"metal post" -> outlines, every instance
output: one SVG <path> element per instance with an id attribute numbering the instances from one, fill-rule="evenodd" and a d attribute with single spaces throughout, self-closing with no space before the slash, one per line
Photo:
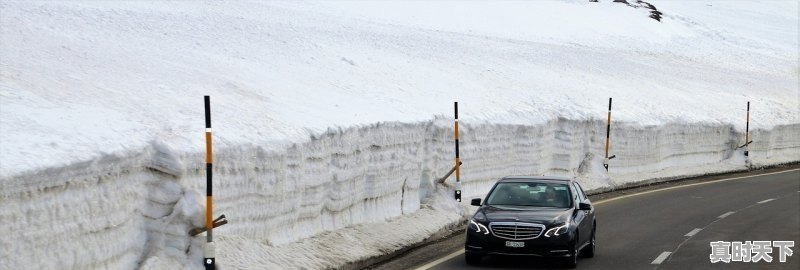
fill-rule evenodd
<path id="1" fill-rule="evenodd" d="M 212 142 L 212 135 L 210 111 L 210 96 L 204 96 L 205 110 L 205 123 L 206 131 L 205 129 L 206 147 L 206 172 L 207 180 L 206 215 L 207 244 L 204 247 L 204 261 L 203 263 L 206 270 L 215 270 L 215 251 L 213 241 L 213 236 L 212 231 L 214 226 L 212 216 L 213 218 L 212 176 L 212 165 L 213 161 Z"/>
<path id="2" fill-rule="evenodd" d="M 443 177 L 438 179 L 437 182 L 440 183 L 444 183 L 447 178 L 454 173 L 458 166 L 459 168 L 462 163 L 460 161 L 459 163 L 447 172 Z"/>
<path id="3" fill-rule="evenodd" d="M 603 165 L 608 172 L 608 169 L 609 153 L 610 135 L 610 130 L 611 114 L 612 98 L 609 98 L 608 112 L 607 117 L 607 130 L 605 148 L 605 154 L 604 163 Z"/>
<path id="4" fill-rule="evenodd" d="M 746 134 L 745 147 L 744 156 L 747 157 L 749 156 L 748 146 L 750 142 L 749 137 L 749 117 L 750 107 L 750 103 L 748 100 L 747 104 L 746 129 Z"/>
<path id="5" fill-rule="evenodd" d="M 460 167 L 461 161 L 460 163 L 459 148 L 459 132 L 458 109 L 458 102 L 454 102 L 454 110 L 455 120 L 454 124 L 455 126 L 454 130 L 455 146 L 455 164 L 456 182 L 455 199 L 459 202 L 461 202 L 461 192 L 460 171 Z"/>

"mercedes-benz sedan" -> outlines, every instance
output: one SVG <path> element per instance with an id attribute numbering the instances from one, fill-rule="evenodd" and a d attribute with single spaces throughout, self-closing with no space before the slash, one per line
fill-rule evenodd
<path id="1" fill-rule="evenodd" d="M 522 255 L 557 258 L 563 261 L 567 267 L 576 268 L 578 256 L 593 257 L 596 246 L 595 236 L 596 232 L 595 214 L 591 203 L 579 184 L 575 181 L 567 178 L 551 177 L 517 177 L 504 177 L 496 183 L 483 201 L 479 198 L 471 200 L 472 205 L 480 206 L 469 222 L 466 234 L 465 255 L 468 264 L 479 264 L 484 255 Z"/>

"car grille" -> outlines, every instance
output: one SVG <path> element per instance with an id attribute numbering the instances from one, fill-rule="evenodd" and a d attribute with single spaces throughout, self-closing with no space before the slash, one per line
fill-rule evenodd
<path id="1" fill-rule="evenodd" d="M 491 232 L 495 237 L 511 240 L 527 240 L 536 238 L 540 236 L 545 228 L 543 224 L 516 222 L 491 222 L 489 225 Z"/>

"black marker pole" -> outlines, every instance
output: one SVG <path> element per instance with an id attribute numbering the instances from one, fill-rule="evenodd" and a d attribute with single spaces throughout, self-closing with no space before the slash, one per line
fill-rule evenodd
<path id="1" fill-rule="evenodd" d="M 610 128 L 611 116 L 612 98 L 609 98 L 608 110 L 607 119 L 607 130 L 605 148 L 605 157 L 603 166 L 604 166 L 607 171 L 608 171 L 609 152 L 610 136 Z"/>
<path id="2" fill-rule="evenodd" d="M 747 104 L 746 123 L 746 132 L 745 149 L 744 153 L 745 157 L 748 157 L 749 155 L 748 146 L 750 142 L 749 137 L 749 117 L 750 107 L 750 103 L 748 100 Z"/>
<path id="3" fill-rule="evenodd" d="M 213 164 L 212 139 L 212 135 L 210 111 L 210 96 L 204 96 L 205 110 L 205 123 L 206 131 L 205 129 L 206 147 L 206 169 L 207 183 L 206 181 L 207 188 L 206 207 L 207 205 L 206 214 L 206 219 L 207 241 L 206 245 L 204 247 L 204 261 L 203 263 L 206 270 L 215 270 L 215 253 L 212 230 L 213 230 L 213 208 L 212 185 L 212 170 Z"/>
<path id="4" fill-rule="evenodd" d="M 455 164 L 456 184 L 455 197 L 456 201 L 461 202 L 461 192 L 460 171 L 460 167 L 459 142 L 459 132 L 458 109 L 458 102 L 454 102 L 454 115 L 455 120 L 454 124 L 455 152 Z"/>

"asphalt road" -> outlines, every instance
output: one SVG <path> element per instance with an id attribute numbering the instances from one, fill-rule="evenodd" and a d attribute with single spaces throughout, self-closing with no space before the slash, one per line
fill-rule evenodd
<path id="1" fill-rule="evenodd" d="M 711 269 L 715 268 L 734 269 L 800 269 L 800 195 L 800 170 L 795 169 L 771 174 L 733 178 L 675 186 L 595 201 L 598 225 L 597 252 L 595 258 L 580 258 L 578 264 L 578 269 Z M 747 262 L 711 263 L 709 257 L 711 250 L 710 242 L 717 241 L 794 241 L 795 246 L 791 248 L 794 253 L 783 263 L 778 262 L 778 248 L 772 248 L 773 261 L 769 263 L 762 261 L 758 263 Z M 413 269 L 540 269 L 561 268 L 558 264 L 550 261 L 526 257 L 486 257 L 481 266 L 466 265 L 462 249 L 423 264 L 406 267 Z M 463 246 L 463 236 L 452 237 L 450 246 Z M 417 256 L 412 253 L 407 256 Z"/>

